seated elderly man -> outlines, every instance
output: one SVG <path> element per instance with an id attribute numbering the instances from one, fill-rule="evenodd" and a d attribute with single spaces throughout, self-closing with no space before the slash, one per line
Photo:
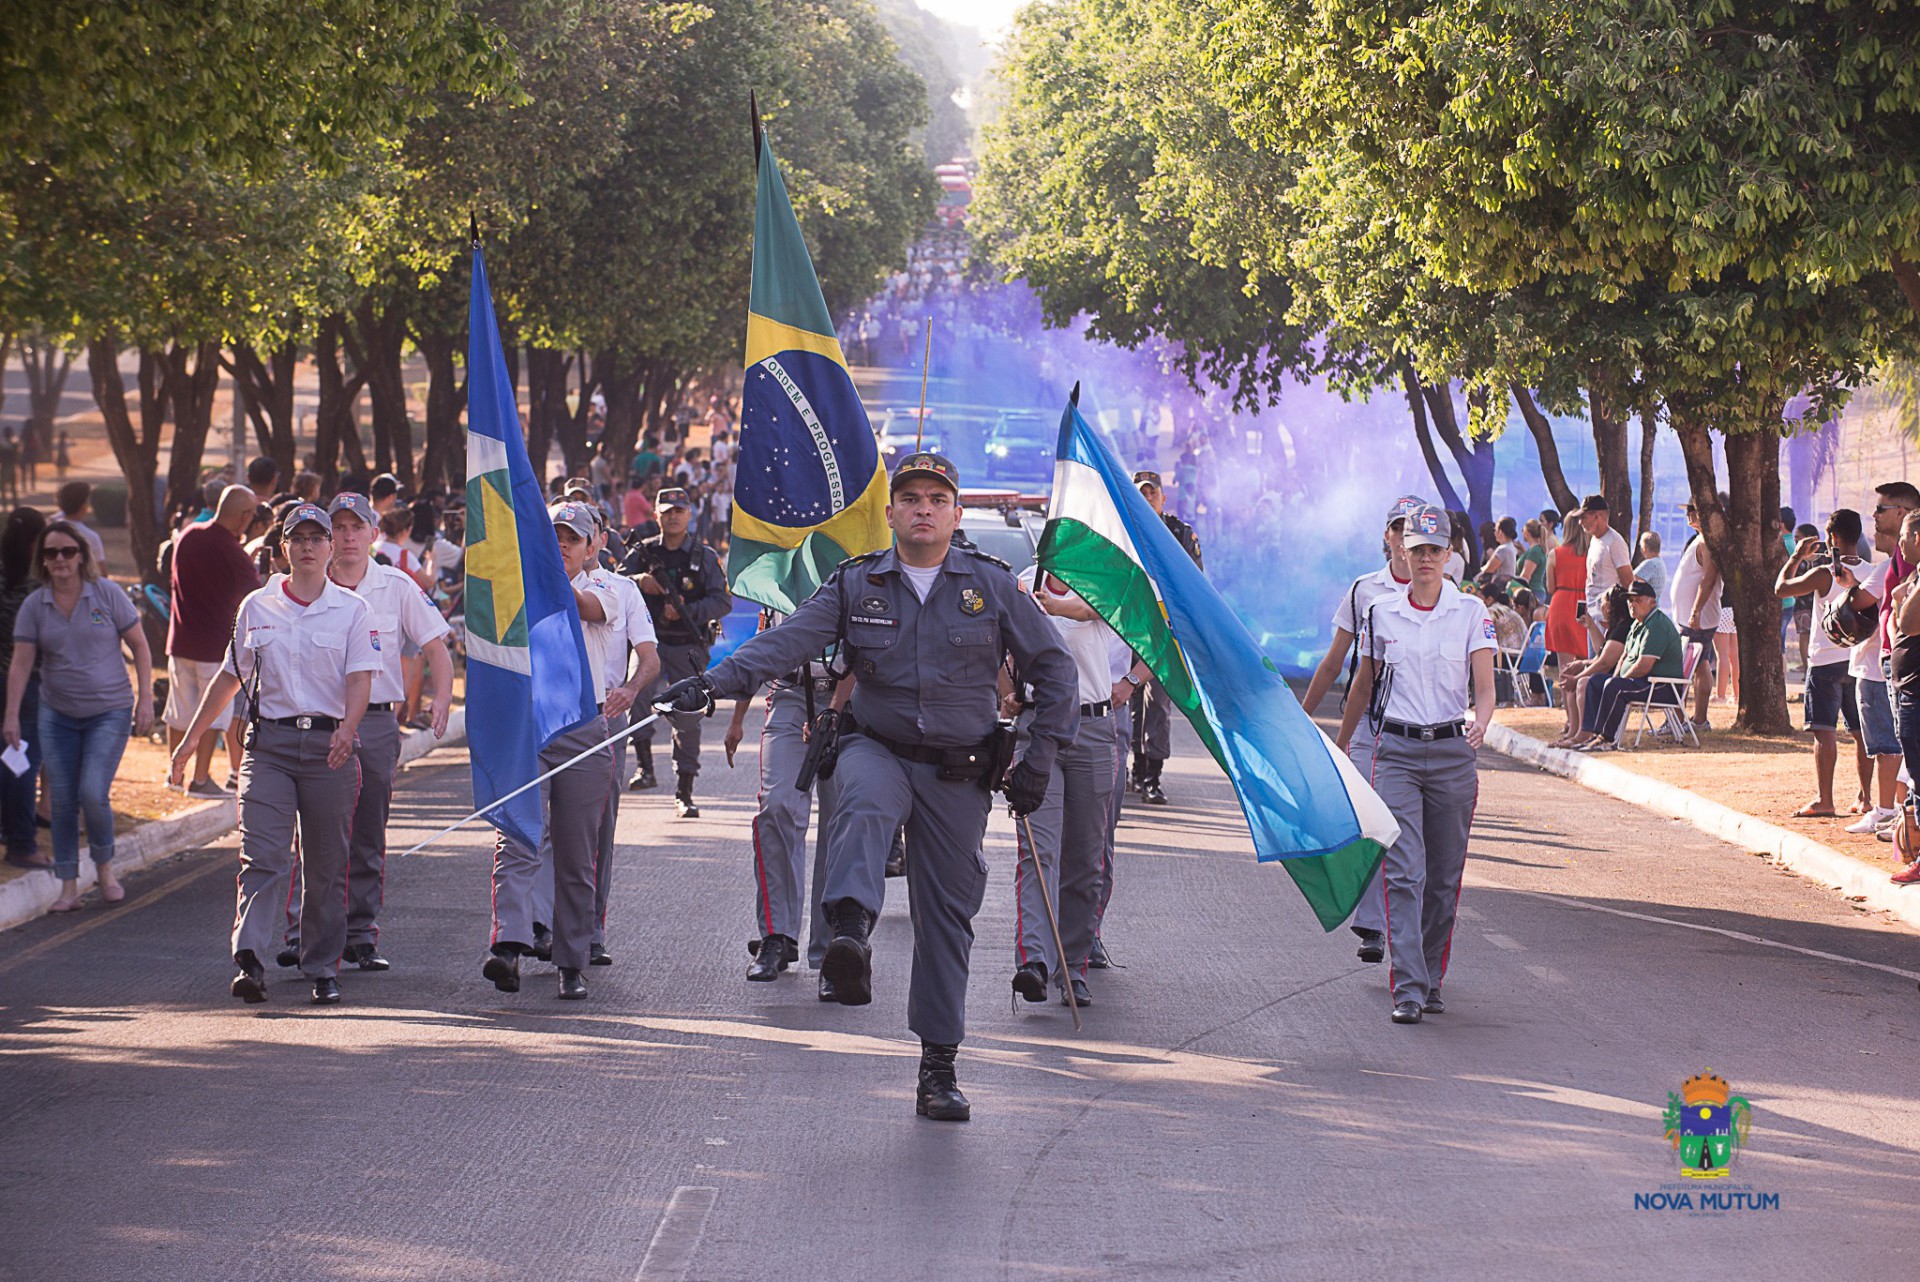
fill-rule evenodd
<path id="1" fill-rule="evenodd" d="M 1563 663 L 1557 683 L 1573 729 L 1548 746 L 1559 748 L 1570 748 L 1591 738 L 1596 731 L 1600 699 L 1608 682 L 1613 678 L 1633 623 L 1626 588 L 1615 585 L 1602 598 L 1600 623 L 1605 637 L 1600 650 L 1588 659 Z"/>
<path id="2" fill-rule="evenodd" d="M 1588 697 L 1598 707 L 1593 734 L 1571 746 L 1578 750 L 1602 750 L 1612 748 L 1630 707 L 1645 698 L 1652 688 L 1655 703 L 1677 703 L 1677 686 L 1653 686 L 1652 677 L 1679 679 L 1684 673 L 1683 644 L 1675 623 L 1656 606 L 1657 592 L 1646 580 L 1635 580 L 1628 590 L 1628 601 L 1633 619 L 1614 677 L 1607 679 L 1598 694 L 1590 689 Z"/>

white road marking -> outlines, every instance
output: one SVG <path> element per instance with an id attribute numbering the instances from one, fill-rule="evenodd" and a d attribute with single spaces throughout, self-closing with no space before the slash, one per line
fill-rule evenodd
<path id="1" fill-rule="evenodd" d="M 1716 935 L 1742 942 L 1794 953 L 1805 956 L 1878 971 L 1914 981 L 1920 981 L 1920 973 L 1889 965 L 1798 946 L 1734 930 L 1599 905 L 1563 895 L 1522 889 L 1481 880 L 1476 883 L 1509 893 L 1526 896 L 1622 918 L 1675 927 Z"/>
<path id="2" fill-rule="evenodd" d="M 1483 937 L 1490 943 L 1506 951 L 1525 951 L 1525 946 L 1507 935 L 1491 932 L 1484 932 Z"/>
<path id="3" fill-rule="evenodd" d="M 717 1198 L 717 1187 L 680 1186 L 676 1188 L 668 1203 L 636 1275 L 635 1282 L 684 1282 L 704 1231 L 704 1226 Z"/>

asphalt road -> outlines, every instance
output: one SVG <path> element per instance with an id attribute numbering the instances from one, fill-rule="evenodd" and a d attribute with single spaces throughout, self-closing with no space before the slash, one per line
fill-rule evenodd
<path id="1" fill-rule="evenodd" d="M 384 941 L 392 973 L 343 976 L 345 1005 L 316 1011 L 296 979 L 278 983 L 264 1008 L 227 997 L 232 843 L 188 854 L 134 877 L 124 906 L 31 924 L 0 937 L 0 1279 L 190 1279 L 1005 1279 L 1912 1278 L 1920 1275 L 1919 940 L 1748 854 L 1488 754 L 1445 1014 L 1412 1028 L 1390 1024 L 1383 968 L 1357 962 L 1349 933 L 1321 934 L 1283 872 L 1254 864 L 1226 784 L 1186 735 L 1167 774 L 1171 808 L 1128 808 L 1107 942 L 1121 968 L 1097 974 L 1084 1036 L 1059 1006 L 1009 1008 L 1012 830 L 996 817 L 961 1079 L 975 1106 L 969 1125 L 917 1120 L 904 1003 L 910 939 L 899 882 L 877 933 L 875 1004 L 858 1010 L 818 1004 L 810 973 L 746 984 L 753 753 L 733 772 L 709 749 L 702 820 L 676 821 L 664 793 L 624 799 L 610 970 L 593 970 L 587 1004 L 559 1004 L 544 966 L 511 998 L 478 978 L 488 927 L 487 837 L 473 830 L 391 869 Z M 1769 1210 L 1636 1209 L 1635 1194 L 1699 1192 L 1660 1135 L 1666 1093 L 1709 1066 L 1753 1102 L 1752 1138 L 1722 1186 L 1779 1198 Z M 407 771 L 391 837 L 397 850 L 466 812 L 465 756 L 449 749 Z"/>

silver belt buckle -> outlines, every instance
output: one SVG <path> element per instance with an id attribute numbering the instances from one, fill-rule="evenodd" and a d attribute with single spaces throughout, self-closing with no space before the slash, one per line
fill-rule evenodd
<path id="1" fill-rule="evenodd" d="M 297 728 L 303 730 L 311 730 L 313 726 L 313 719 L 311 716 L 303 715 L 297 717 L 295 723 Z"/>
<path id="2" fill-rule="evenodd" d="M 1435 728 L 1431 726 L 1421 726 L 1419 730 L 1418 738 L 1423 742 L 1431 742 L 1435 740 L 1436 736 Z"/>

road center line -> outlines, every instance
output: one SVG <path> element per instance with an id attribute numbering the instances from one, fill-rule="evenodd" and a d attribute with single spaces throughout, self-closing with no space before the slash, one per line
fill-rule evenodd
<path id="1" fill-rule="evenodd" d="M 1475 882 L 1488 888 L 1633 920 L 1675 927 L 1717 935 L 1742 942 L 1877 971 L 1920 982 L 1920 973 L 1889 965 L 1798 946 L 1734 930 L 1609 907 L 1562 895 L 1517 888 L 1477 878 Z"/>
<path id="2" fill-rule="evenodd" d="M 704 1226 L 717 1198 L 718 1189 L 711 1187 L 681 1186 L 676 1188 L 662 1214 L 661 1220 L 639 1267 L 635 1282 L 684 1282 L 704 1231 Z"/>

